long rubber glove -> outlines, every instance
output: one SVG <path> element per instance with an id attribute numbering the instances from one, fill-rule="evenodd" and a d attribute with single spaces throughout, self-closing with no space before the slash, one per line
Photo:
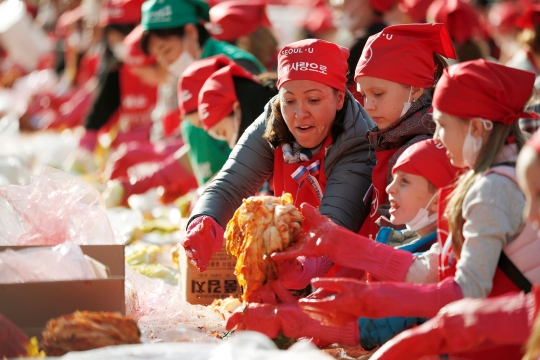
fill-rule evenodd
<path id="1" fill-rule="evenodd" d="M 186 254 L 191 263 L 201 272 L 205 271 L 212 255 L 221 249 L 223 242 L 224 230 L 211 216 L 201 216 L 194 219 L 188 226 L 186 237 L 182 240 L 181 245 L 185 248 Z"/>
<path id="2" fill-rule="evenodd" d="M 310 337 L 328 344 L 337 343 L 353 346 L 358 345 L 359 341 L 359 329 L 356 321 L 352 321 L 341 327 L 331 327 L 323 325 L 311 318 L 305 313 L 301 309 L 297 304 L 283 304 L 279 305 L 263 304 L 249 304 L 243 311 L 234 313 L 229 319 L 227 323 L 227 330 L 248 330 L 261 332 L 271 338 L 276 338 L 280 332 L 284 335 L 290 338 Z"/>
<path id="3" fill-rule="evenodd" d="M 401 333 L 382 346 L 371 358 L 381 360 L 416 359 L 424 356 L 442 354 L 456 354 L 472 350 L 486 344 L 493 345 L 521 345 L 526 342 L 532 330 L 533 324 L 537 316 L 540 297 L 540 288 L 536 287 L 532 293 L 526 295 L 522 293 L 502 296 L 486 299 L 464 299 L 450 304 L 442 308 L 436 316 L 420 326 Z"/>
<path id="4" fill-rule="evenodd" d="M 291 259 L 301 255 L 308 257 L 316 257 L 327 255 L 329 259 L 338 264 L 349 268 L 365 270 L 380 280 L 403 281 L 410 267 L 414 260 L 414 256 L 409 251 L 398 250 L 352 232 L 344 227 L 338 225 L 319 213 L 317 209 L 309 204 L 303 203 L 300 208 L 304 216 L 304 225 L 305 233 L 300 236 L 296 243 L 283 252 L 272 254 L 272 259 L 277 260 Z"/>
<path id="5" fill-rule="evenodd" d="M 166 191 L 173 192 L 180 196 L 187 193 L 190 189 L 196 189 L 198 186 L 196 179 L 192 174 L 188 173 L 181 163 L 172 156 L 169 157 L 169 158 L 159 164 L 159 168 L 157 171 L 150 175 L 134 179 L 125 179 L 121 180 L 124 190 L 124 194 L 122 203 L 125 204 L 128 197 L 134 194 L 141 194 L 153 188 L 156 188 L 160 186 L 164 187 Z"/>
<path id="6" fill-rule="evenodd" d="M 431 284 L 414 284 L 394 282 L 376 282 L 370 283 L 344 278 L 324 278 L 312 280 L 312 283 L 315 287 L 334 292 L 332 296 L 322 299 L 301 299 L 298 304 L 313 318 L 320 320 L 323 324 L 331 326 L 341 326 L 360 317 L 379 318 L 397 316 L 406 316 L 432 318 L 445 305 L 463 298 L 461 288 L 452 278 L 448 278 L 439 283 Z"/>

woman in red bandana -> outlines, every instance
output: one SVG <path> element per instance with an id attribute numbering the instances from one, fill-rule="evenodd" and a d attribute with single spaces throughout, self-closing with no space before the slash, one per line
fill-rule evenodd
<path id="1" fill-rule="evenodd" d="M 392 180 L 392 168 L 399 156 L 411 145 L 422 140 L 432 138 L 435 128 L 432 118 L 432 101 L 433 89 L 446 64 L 440 55 L 451 58 L 456 58 L 452 43 L 444 24 L 410 24 L 390 26 L 370 38 L 356 67 L 355 80 L 364 100 L 364 108 L 376 124 L 366 135 L 377 158 L 377 163 L 373 172 L 373 185 L 371 193 L 371 207 L 369 216 L 360 233 L 374 239 L 378 231 L 378 225 L 374 223 L 380 216 L 385 217 L 381 220 L 387 225 L 390 207 L 385 189 Z"/>
<path id="2" fill-rule="evenodd" d="M 223 241 L 223 230 L 243 199 L 256 193 L 272 174 L 275 194 L 291 193 L 297 206 L 304 201 L 319 207 L 320 211 L 338 224 L 357 232 L 365 218 L 367 209 L 362 200 L 371 182 L 370 175 L 375 160 L 363 135 L 374 125 L 365 112 L 346 89 L 346 78 L 348 49 L 322 40 L 309 39 L 292 43 L 282 49 L 278 57 L 278 95 L 267 104 L 263 113 L 241 136 L 225 166 L 207 188 L 197 203 L 189 221 L 187 236 L 183 243 L 189 258 L 201 271 L 205 270 L 211 255 L 221 248 Z M 315 274 L 324 275 L 333 264 L 327 259 L 319 258 L 309 264 L 299 263 L 300 272 L 294 272 L 294 288 L 303 289 Z"/>
<path id="3" fill-rule="evenodd" d="M 514 167 L 518 151 L 524 143 L 524 137 L 517 124 L 518 118 L 528 115 L 522 111 L 532 92 L 535 74 L 476 59 L 446 69 L 437 86 L 433 102 L 438 129 L 437 136 L 445 146 L 453 165 L 468 171 L 459 179 L 446 208 L 439 207 L 439 241 L 428 252 L 416 257 L 411 254 L 382 245 L 375 245 L 368 239 L 345 230 L 320 217 L 310 221 L 309 230 L 304 239 L 304 252 L 316 256 L 323 252 L 336 261 L 334 254 L 344 253 L 338 242 L 347 242 L 347 249 L 357 249 L 356 253 L 347 252 L 349 258 L 356 258 L 357 267 L 374 274 L 381 282 L 368 283 L 347 279 L 322 279 L 313 281 L 314 286 L 336 294 L 329 298 L 299 300 L 304 310 L 327 325 L 341 325 L 359 317 L 417 316 L 431 318 L 444 306 L 454 301 L 467 297 L 479 299 L 531 290 L 531 284 L 540 282 L 540 261 L 537 255 L 540 239 L 530 223 L 525 224 L 522 218 L 525 201 L 523 194 L 516 183 Z M 457 343 L 463 346 L 455 349 L 440 341 L 419 343 L 412 356 L 444 354 L 457 355 L 469 359 L 516 359 L 520 357 L 522 344 L 516 344 L 515 339 L 527 337 L 530 328 L 523 327 L 500 333 L 512 336 L 493 342 L 491 338 L 468 343 L 464 340 Z M 450 191 L 440 191 L 440 200 L 444 200 Z M 442 218 L 447 216 L 449 229 L 444 228 Z M 378 359 L 396 359 L 395 355 L 385 358 L 383 354 Z M 409 357 L 411 353 L 400 353 L 401 358 Z M 308 205 L 303 205 L 303 212 L 311 210 Z"/>

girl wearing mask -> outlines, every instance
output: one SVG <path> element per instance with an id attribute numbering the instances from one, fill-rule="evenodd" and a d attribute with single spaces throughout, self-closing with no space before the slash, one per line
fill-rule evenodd
<path id="1" fill-rule="evenodd" d="M 435 120 L 438 126 L 437 137 L 446 147 L 448 156 L 454 166 L 468 170 L 459 180 L 445 209 L 439 210 L 439 226 L 446 213 L 448 229 L 438 226 L 439 240 L 428 252 L 416 257 L 407 252 L 376 244 L 364 237 L 350 233 L 321 218 L 309 218 L 308 232 L 302 240 L 304 253 L 316 256 L 322 251 L 332 259 L 332 254 L 343 253 L 345 247 L 337 245 L 346 239 L 347 249 L 354 248 L 358 250 L 353 254 L 346 250 L 352 264 L 371 273 L 382 282 L 367 283 L 348 279 L 324 279 L 313 281 L 314 285 L 336 294 L 330 298 L 300 300 L 301 307 L 311 315 L 327 324 L 345 323 L 362 316 L 376 317 L 407 316 L 433 317 L 445 305 L 465 297 L 484 298 L 530 289 L 530 284 L 540 281 L 538 256 L 532 256 L 529 247 L 538 241 L 536 231 L 522 220 L 525 199 L 515 180 L 514 164 L 525 139 L 517 124 L 518 118 L 533 115 L 522 112 L 533 90 L 534 74 L 483 60 L 476 60 L 455 65 L 445 70 L 438 85 L 433 102 Z M 469 359 L 513 359 L 519 357 L 521 346 L 503 345 L 487 347 L 480 346 L 467 353 L 455 353 Z M 441 345 L 441 352 L 447 352 L 442 343 L 428 344 L 432 348 Z M 303 213 L 310 214 L 312 209 L 304 204 Z M 439 199 L 444 199 L 449 191 L 441 191 Z M 454 354 L 451 348 L 447 353 Z"/>
<path id="2" fill-rule="evenodd" d="M 410 24 L 390 26 L 370 38 L 356 67 L 355 78 L 359 91 L 363 97 L 365 110 L 376 123 L 376 127 L 370 129 L 366 135 L 377 158 L 372 178 L 373 182 L 371 194 L 371 208 L 368 221 L 364 223 L 360 233 L 374 239 L 378 231 L 375 221 L 380 217 L 388 218 L 390 206 L 385 189 L 392 180 L 392 169 L 398 157 L 411 145 L 419 141 L 431 138 L 435 130 L 435 124 L 432 120 L 432 100 L 433 90 L 446 64 L 440 55 L 451 58 L 456 58 L 448 32 L 443 24 Z"/>

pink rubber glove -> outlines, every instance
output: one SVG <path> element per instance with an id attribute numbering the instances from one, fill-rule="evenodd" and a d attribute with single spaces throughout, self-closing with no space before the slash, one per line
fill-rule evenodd
<path id="1" fill-rule="evenodd" d="M 339 278 L 348 278 L 358 280 L 366 283 L 366 272 L 362 270 L 346 268 L 343 268 L 337 272 L 334 277 Z M 311 299 L 322 299 L 326 297 L 330 296 L 334 294 L 334 292 L 329 291 L 321 287 L 317 289 L 306 298 Z"/>
<path id="2" fill-rule="evenodd" d="M 89 151 L 89 152 L 93 152 L 97 143 L 97 138 L 98 134 L 96 130 L 88 129 L 86 129 L 85 133 L 79 142 L 79 147 Z"/>
<path id="3" fill-rule="evenodd" d="M 157 171 L 150 175 L 139 178 L 123 179 L 121 181 L 124 188 L 124 194 L 122 203 L 126 204 L 128 197 L 134 194 L 140 194 L 145 192 L 152 188 L 156 188 L 160 186 L 164 187 L 166 191 L 175 192 L 180 196 L 192 189 L 196 189 L 198 186 L 197 182 L 194 176 L 187 171 L 174 157 L 170 156 L 169 158 L 159 164 L 159 168 Z"/>
<path id="4" fill-rule="evenodd" d="M 306 288 L 310 283 L 313 278 L 323 276 L 329 271 L 333 264 L 327 257 L 311 258 L 307 258 L 301 256 L 295 259 L 277 261 L 276 263 L 279 279 L 268 283 L 253 292 L 248 300 L 251 302 L 266 303 L 288 303 L 295 302 L 298 300 L 286 289 L 300 290 Z"/>
<path id="5" fill-rule="evenodd" d="M 317 257 L 325 255 L 334 262 L 345 267 L 365 270 L 380 280 L 403 281 L 410 267 L 414 261 L 414 256 L 409 251 L 398 250 L 352 232 L 344 227 L 338 225 L 319 213 L 317 209 L 309 204 L 303 203 L 300 208 L 304 216 L 304 227 L 305 233 L 300 236 L 296 243 L 283 252 L 272 254 L 272 260 L 281 260 L 295 258 L 301 255 L 308 257 Z"/>
<path id="6" fill-rule="evenodd" d="M 192 264 L 197 267 L 201 273 L 205 271 L 212 255 L 221 249 L 223 242 L 224 230 L 212 217 L 203 215 L 194 219 L 188 226 L 186 236 L 181 243 L 184 248 L 185 248 L 186 254 Z"/>
<path id="7" fill-rule="evenodd" d="M 486 299 L 472 299 L 468 298 L 454 302 L 442 308 L 436 316 L 420 326 L 404 331 L 383 345 L 371 358 L 382 360 L 400 360 L 405 358 L 416 359 L 424 356 L 442 354 L 457 354 L 477 349 L 487 345 L 523 345 L 530 335 L 537 312 L 540 298 L 540 288 L 536 287 L 535 293 L 526 294 L 512 294 Z"/>
<path id="8" fill-rule="evenodd" d="M 323 299 L 300 299 L 299 304 L 310 316 L 329 326 L 339 326 L 362 317 L 379 318 L 397 316 L 405 317 L 410 316 L 432 318 L 445 305 L 453 301 L 463 298 L 461 289 L 453 278 L 448 278 L 441 282 L 434 284 L 414 284 L 394 282 L 378 282 L 370 283 L 344 278 L 324 278 L 312 280 L 312 285 L 337 294 Z"/>
<path id="9" fill-rule="evenodd" d="M 248 299 L 248 303 L 273 304 L 277 304 L 281 303 L 290 304 L 295 303 L 298 301 L 284 285 L 282 280 L 278 279 L 267 283 L 261 287 L 252 292 Z"/>
<path id="10" fill-rule="evenodd" d="M 229 319 L 227 323 L 227 330 L 248 330 L 261 332 L 271 338 L 276 338 L 280 332 L 287 337 L 292 338 L 311 337 L 328 344 L 337 343 L 352 346 L 359 345 L 359 329 L 357 321 L 352 321 L 341 327 L 331 327 L 322 325 L 317 321 L 311 318 L 296 304 L 283 304 L 279 305 L 263 304 L 249 304 L 243 311 L 234 313 Z"/>

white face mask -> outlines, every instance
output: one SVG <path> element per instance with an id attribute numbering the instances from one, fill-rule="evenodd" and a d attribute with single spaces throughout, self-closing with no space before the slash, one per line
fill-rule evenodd
<path id="1" fill-rule="evenodd" d="M 111 50 L 114 56 L 117 60 L 122 61 L 125 59 L 126 49 L 124 43 L 118 43 L 111 46 Z"/>
<path id="2" fill-rule="evenodd" d="M 178 77 L 181 77 L 184 71 L 189 65 L 195 61 L 194 57 L 191 54 L 188 50 L 186 38 L 184 38 L 183 45 L 183 50 L 179 57 L 172 63 L 166 69 L 172 74 Z"/>
<path id="3" fill-rule="evenodd" d="M 434 223 L 437 219 L 437 213 L 430 215 L 427 209 L 438 194 L 438 192 L 436 192 L 425 207 L 419 209 L 419 210 L 415 217 L 411 221 L 406 224 L 407 229 L 411 231 L 416 231 Z"/>
<path id="4" fill-rule="evenodd" d="M 410 90 L 409 97 L 407 102 L 404 102 L 404 105 L 401 113 L 400 118 L 404 116 L 410 108 L 412 104 L 410 100 L 411 100 L 412 89 L 412 85 L 410 88 Z"/>
<path id="5" fill-rule="evenodd" d="M 478 156 L 483 144 L 483 140 L 480 136 L 476 138 L 472 136 L 471 132 L 472 126 L 472 122 L 470 122 L 468 131 L 465 137 L 462 149 L 462 155 L 465 166 L 469 168 L 473 168 L 476 162 Z M 486 130 L 491 130 L 493 127 L 493 123 L 488 120 L 480 119 L 483 125 Z"/>

